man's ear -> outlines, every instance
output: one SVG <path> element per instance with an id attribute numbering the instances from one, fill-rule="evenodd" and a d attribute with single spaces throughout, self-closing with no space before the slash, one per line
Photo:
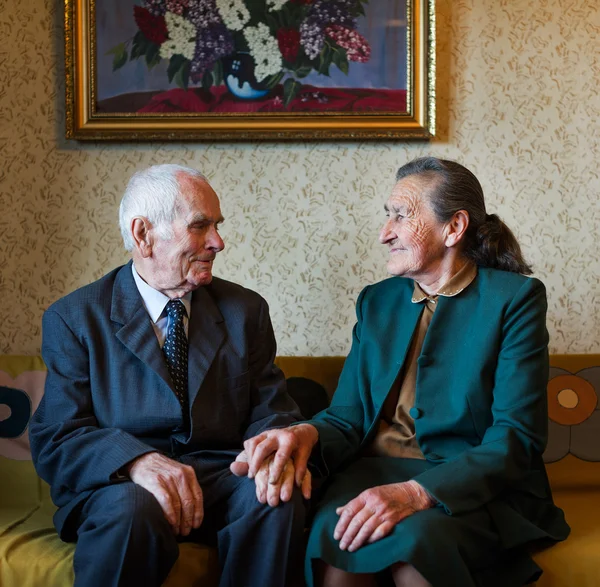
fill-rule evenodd
<path id="1" fill-rule="evenodd" d="M 134 217 L 131 222 L 131 232 L 134 242 L 134 246 L 142 258 L 147 258 L 151 256 L 153 243 L 153 236 L 151 233 L 152 225 L 148 219 L 144 217 Z"/>
<path id="2" fill-rule="evenodd" d="M 470 222 L 469 213 L 465 210 L 458 210 L 447 225 L 445 243 L 446 247 L 452 247 L 457 245 L 464 237 Z"/>

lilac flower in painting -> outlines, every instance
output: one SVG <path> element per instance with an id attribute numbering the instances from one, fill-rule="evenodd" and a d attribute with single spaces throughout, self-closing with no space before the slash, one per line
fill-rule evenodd
<path id="1" fill-rule="evenodd" d="M 356 26 L 356 18 L 350 14 L 350 9 L 355 6 L 357 0 L 318 0 L 311 6 L 306 19 L 300 26 L 301 43 L 307 56 L 312 59 L 316 58 L 322 49 L 325 42 L 325 27 L 332 25 L 340 25 L 352 29 Z"/>
<path id="2" fill-rule="evenodd" d="M 315 59 L 319 54 L 323 47 L 325 40 L 324 28 L 306 19 L 300 26 L 300 42 L 303 47 L 306 54 L 310 59 Z"/>
<path id="3" fill-rule="evenodd" d="M 217 10 L 216 4 L 216 0 L 189 0 L 188 9 L 188 18 L 195 24 L 197 28 L 206 28 L 212 25 L 219 25 L 223 23 Z"/>
<path id="4" fill-rule="evenodd" d="M 183 15 L 184 9 L 187 8 L 189 0 L 166 0 L 166 5 L 167 11 L 171 12 L 180 16 Z"/>
<path id="5" fill-rule="evenodd" d="M 233 36 L 224 24 L 217 9 L 216 0 L 188 0 L 188 18 L 197 28 L 197 33 L 195 53 L 191 65 L 191 72 L 194 79 L 200 79 L 206 70 L 210 70 L 217 60 L 232 53 L 234 49 Z"/>
<path id="6" fill-rule="evenodd" d="M 167 9 L 166 4 L 166 0 L 144 0 L 144 5 L 152 15 L 157 16 L 162 16 L 166 13 Z"/>
<path id="7" fill-rule="evenodd" d="M 322 26 L 326 26 L 330 24 L 337 24 L 345 26 L 349 28 L 354 28 L 356 24 L 356 18 L 350 14 L 351 9 L 356 6 L 356 0 L 316 0 L 309 10 L 309 18 Z"/>
<path id="8" fill-rule="evenodd" d="M 215 62 L 222 57 L 226 56 L 233 52 L 234 46 L 232 35 L 222 22 L 211 26 L 198 28 L 198 32 L 194 57 L 191 64 L 191 71 L 195 78 L 201 77 L 206 70 L 211 70 Z"/>

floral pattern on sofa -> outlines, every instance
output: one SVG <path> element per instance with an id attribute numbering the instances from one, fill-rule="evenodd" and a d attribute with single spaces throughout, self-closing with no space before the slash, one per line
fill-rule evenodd
<path id="1" fill-rule="evenodd" d="M 600 406 L 598 400 L 600 388 L 600 367 L 592 367 L 583 369 L 574 373 L 555 367 L 551 367 L 548 385 L 549 438 L 544 457 L 546 463 L 558 461 L 570 453 L 584 461 L 600 461 Z"/>
<path id="2" fill-rule="evenodd" d="M 28 433 L 28 425 L 31 415 L 38 405 L 44 392 L 46 373 L 43 363 L 39 357 L 2 357 L 3 361 L 0 365 L 0 456 L 15 460 L 31 460 Z M 3 364 L 5 359 L 10 359 L 9 363 Z"/>

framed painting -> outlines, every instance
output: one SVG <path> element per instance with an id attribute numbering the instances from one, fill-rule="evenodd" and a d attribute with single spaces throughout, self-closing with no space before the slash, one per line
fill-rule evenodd
<path id="1" fill-rule="evenodd" d="M 194 140 L 431 138 L 435 131 L 435 0 L 65 0 L 66 84 L 66 137 L 79 140 Z"/>

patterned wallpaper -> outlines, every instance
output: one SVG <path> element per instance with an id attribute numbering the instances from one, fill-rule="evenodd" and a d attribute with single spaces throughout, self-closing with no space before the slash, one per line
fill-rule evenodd
<path id="1" fill-rule="evenodd" d="M 597 160 L 600 149 L 600 4 L 595 0 L 438 0 L 438 138 L 430 143 L 96 144 L 80 144 L 64 141 L 62 4 L 35 0 L 1 0 L 0 5 L 0 201 L 0 353 L 39 353 L 41 312 L 55 299 L 94 279 L 126 260 L 120 241 L 116 220 L 118 201 L 132 171 L 157 162 L 182 162 L 204 171 L 220 195 L 226 220 L 223 232 L 227 245 L 216 264 L 216 273 L 260 291 L 269 301 L 281 355 L 339 355 L 348 351 L 356 297 L 363 286 L 385 277 L 385 252 L 376 240 L 383 217 L 382 206 L 392 186 L 395 169 L 408 159 L 427 153 L 460 160 L 476 172 L 486 191 L 489 211 L 498 212 L 515 231 L 538 275 L 548 286 L 551 351 L 562 353 L 600 353 L 600 265 L 597 241 L 600 231 L 600 183 Z"/>

